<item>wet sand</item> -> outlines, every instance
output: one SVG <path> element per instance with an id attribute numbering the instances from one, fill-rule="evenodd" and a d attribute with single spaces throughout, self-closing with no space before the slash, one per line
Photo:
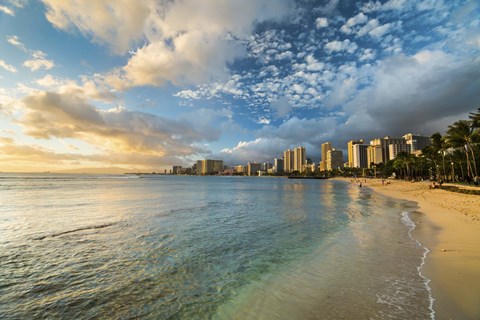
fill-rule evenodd
<path id="1" fill-rule="evenodd" d="M 435 299 L 434 306 L 436 313 L 436 319 L 480 319 L 480 196 L 457 193 L 438 189 L 429 189 L 429 182 L 409 182 L 388 180 L 389 184 L 382 185 L 381 179 L 361 179 L 363 187 L 369 187 L 378 192 L 391 197 L 418 202 L 420 215 L 413 218 L 416 225 L 414 236 L 430 250 L 424 269 L 423 274 L 432 280 L 430 284 Z M 341 179 L 351 183 L 352 179 Z"/>

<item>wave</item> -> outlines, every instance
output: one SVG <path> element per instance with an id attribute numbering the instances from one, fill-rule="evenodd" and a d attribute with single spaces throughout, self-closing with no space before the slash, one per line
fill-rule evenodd
<path id="1" fill-rule="evenodd" d="M 96 225 L 90 226 L 82 227 L 74 229 L 48 235 L 44 235 L 33 238 L 33 240 L 42 240 L 46 238 L 52 238 L 75 232 L 89 230 L 96 229 L 100 229 L 112 226 L 118 223 L 109 223 L 107 224 Z"/>
<path id="2" fill-rule="evenodd" d="M 432 290 L 429 284 L 432 281 L 422 273 L 422 269 L 425 264 L 427 256 L 430 250 L 424 246 L 416 239 L 412 235 L 412 231 L 417 227 L 413 221 L 410 217 L 408 212 L 404 211 L 402 215 L 401 221 L 409 228 L 408 232 L 409 238 L 416 242 L 418 246 L 423 249 L 423 253 L 420 265 L 416 267 L 419 275 L 424 281 L 425 288 L 427 289 L 429 296 L 429 301 L 430 319 L 435 319 L 435 311 L 433 307 L 435 299 L 433 297 Z"/>

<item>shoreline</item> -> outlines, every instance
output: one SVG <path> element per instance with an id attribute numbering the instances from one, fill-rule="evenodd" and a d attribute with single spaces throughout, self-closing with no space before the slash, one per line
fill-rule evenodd
<path id="1" fill-rule="evenodd" d="M 417 215 L 410 215 L 416 226 L 413 232 L 413 237 L 430 250 L 421 272 L 432 281 L 429 284 L 432 290 L 434 300 L 435 319 L 480 319 L 480 254 L 480 196 L 457 193 L 439 189 L 430 189 L 428 181 L 415 183 L 395 180 L 388 180 L 389 184 L 382 185 L 381 179 L 361 179 L 363 186 L 368 187 L 379 193 L 394 198 L 416 202 L 418 206 Z M 344 178 L 335 178 L 351 183 L 352 179 Z"/>

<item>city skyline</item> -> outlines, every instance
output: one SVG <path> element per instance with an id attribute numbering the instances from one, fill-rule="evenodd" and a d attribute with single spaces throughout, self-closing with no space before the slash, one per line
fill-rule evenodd
<path id="1" fill-rule="evenodd" d="M 241 173 L 250 176 L 259 171 L 270 174 L 315 172 L 329 171 L 347 168 L 370 169 L 376 165 L 383 164 L 395 159 L 399 153 L 405 152 L 418 156 L 422 154 L 422 149 L 427 146 L 431 145 L 431 137 L 410 133 L 406 133 L 400 138 L 385 136 L 382 138 L 375 138 L 366 144 L 364 139 L 354 140 L 347 141 L 346 155 L 342 152 L 344 150 L 334 146 L 328 141 L 321 144 L 321 158 L 316 162 L 307 156 L 306 147 L 300 146 L 290 149 L 284 150 L 282 158 L 274 158 L 267 162 L 261 163 L 254 160 L 250 161 L 246 164 L 225 165 L 223 167 L 228 174 Z M 199 160 L 192 167 L 196 167 L 197 175 L 212 174 L 216 174 L 221 173 L 221 170 L 212 170 L 208 171 L 198 169 L 201 162 L 220 162 L 224 164 L 222 160 L 205 159 Z M 175 173 L 177 166 L 173 166 L 171 172 Z M 176 172 L 183 175 L 186 172 Z"/>
<path id="2" fill-rule="evenodd" d="M 56 1 L 5 0 L 0 7 L 0 171 L 78 171 L 96 170 L 100 172 L 161 171 L 174 165 L 188 166 L 200 159 L 221 159 L 228 164 L 271 161 L 285 150 L 305 145 L 311 159 L 320 159 L 322 142 L 329 141 L 346 154 L 348 140 L 363 138 L 367 142 L 386 133 L 397 138 L 408 132 L 430 135 L 438 131 L 443 132 L 453 120 L 463 118 L 478 107 L 480 100 L 480 9 L 478 1 L 412 1 L 396 0 L 356 2 L 335 0 L 319 1 L 271 0 L 223 1 L 205 0 L 118 2 L 103 0 L 85 3 L 74 0 Z"/>

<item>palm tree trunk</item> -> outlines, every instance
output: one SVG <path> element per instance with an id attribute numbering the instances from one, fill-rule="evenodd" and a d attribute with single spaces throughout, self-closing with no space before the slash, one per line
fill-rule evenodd
<path id="1" fill-rule="evenodd" d="M 475 156 L 473 149 L 473 147 L 470 147 L 470 150 L 472 155 L 472 159 L 474 170 L 475 176 L 479 175 L 477 173 L 477 169 L 476 165 Z"/>
<path id="2" fill-rule="evenodd" d="M 466 158 L 467 172 L 467 176 L 472 177 L 473 172 L 471 168 L 470 160 L 469 159 L 469 155 L 467 150 L 465 150 Z"/>
<path id="3" fill-rule="evenodd" d="M 443 170 L 444 180 L 446 180 L 446 176 L 445 161 L 445 156 L 444 151 L 442 155 L 442 160 Z"/>

